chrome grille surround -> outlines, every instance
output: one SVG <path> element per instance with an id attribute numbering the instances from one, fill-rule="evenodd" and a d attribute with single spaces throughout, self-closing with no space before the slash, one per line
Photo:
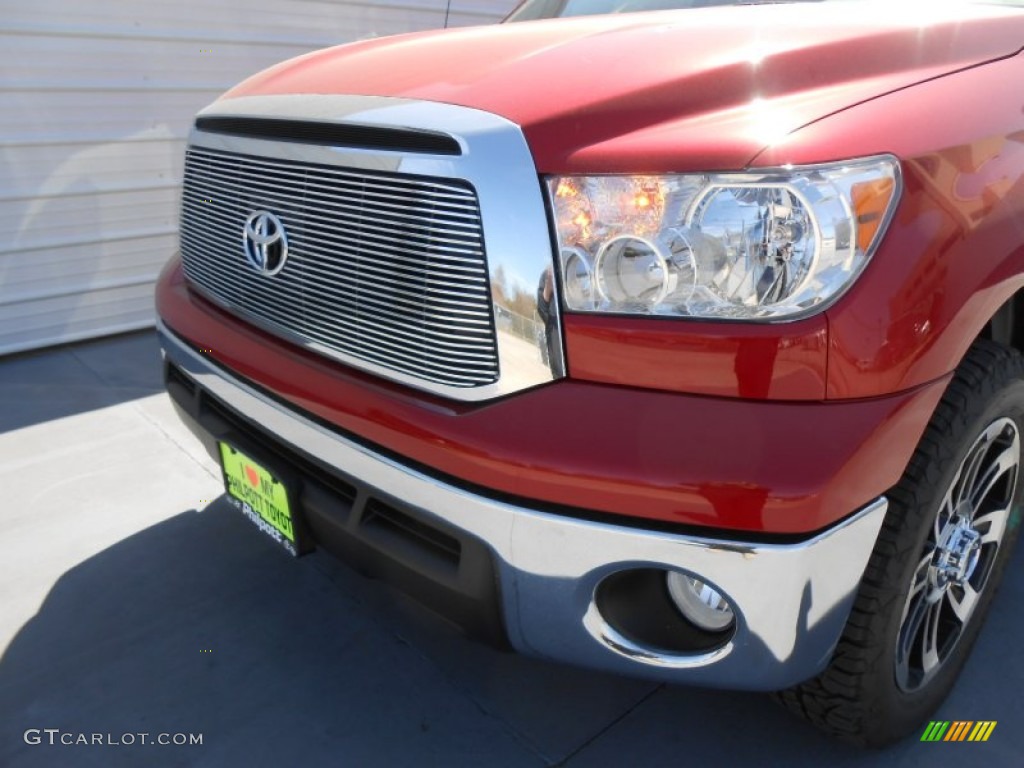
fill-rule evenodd
<path id="1" fill-rule="evenodd" d="M 536 315 L 521 322 L 517 331 L 508 320 L 553 266 L 552 246 L 538 177 L 520 128 L 500 117 L 476 110 L 426 102 L 370 97 L 304 96 L 244 97 L 215 103 L 200 115 L 285 118 L 447 132 L 465 149 L 459 157 L 272 141 L 192 130 L 188 152 L 182 210 L 182 253 L 189 284 L 211 300 L 272 333 L 363 370 L 453 399 L 476 401 L 506 395 L 565 375 L 559 324 L 541 355 L 542 337 Z M 242 240 L 245 218 L 262 209 L 282 219 L 288 235 L 288 265 L 272 278 L 253 271 L 246 262 Z"/>

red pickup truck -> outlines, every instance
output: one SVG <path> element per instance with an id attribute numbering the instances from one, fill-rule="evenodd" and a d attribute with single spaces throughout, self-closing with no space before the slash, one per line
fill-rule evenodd
<path id="1" fill-rule="evenodd" d="M 501 25 L 370 40 L 301 56 L 248 79 L 198 115 L 186 152 L 179 249 L 159 279 L 157 302 L 167 388 L 182 417 L 222 465 L 229 499 L 260 528 L 295 556 L 319 546 L 415 597 L 478 638 L 536 656 L 664 681 L 767 691 L 829 733 L 865 745 L 886 744 L 918 728 L 952 688 L 990 607 L 1019 529 L 1024 391 L 1024 58 L 1024 3 L 755 2 L 527 0 Z"/>

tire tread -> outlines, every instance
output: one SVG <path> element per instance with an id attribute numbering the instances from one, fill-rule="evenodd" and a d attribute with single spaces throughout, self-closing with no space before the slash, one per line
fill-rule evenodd
<path id="1" fill-rule="evenodd" d="M 818 677 L 773 695 L 782 705 L 829 735 L 864 746 L 878 746 L 906 734 L 900 733 L 880 734 L 871 704 L 875 679 L 870 673 L 886 661 L 884 623 L 877 619 L 903 600 L 900 573 L 917 542 L 915 536 L 929 488 L 941 481 L 941 460 L 973 406 L 1014 379 L 1024 379 L 1024 358 L 1017 351 L 984 339 L 975 342 L 953 376 L 899 483 L 887 495 L 890 504 L 845 628 L 828 667 Z"/>

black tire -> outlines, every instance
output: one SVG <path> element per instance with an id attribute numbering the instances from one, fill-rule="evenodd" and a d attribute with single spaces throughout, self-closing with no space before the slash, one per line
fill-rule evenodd
<path id="1" fill-rule="evenodd" d="M 818 728 L 845 741 L 868 747 L 884 746 L 918 731 L 951 690 L 978 634 L 1000 582 L 1019 531 L 1018 507 L 1024 486 L 1019 477 L 1020 436 L 1024 434 L 1024 358 L 1014 350 L 981 339 L 972 346 L 945 392 L 899 484 L 888 495 L 890 506 L 846 626 L 829 666 L 816 678 L 775 695 L 778 700 Z M 992 465 L 993 477 L 1001 470 L 995 456 L 1011 457 L 1016 438 L 1018 465 L 987 492 L 979 490 L 970 497 L 981 497 L 967 524 L 968 499 L 956 506 L 945 503 L 956 498 L 959 486 L 984 487 L 983 475 L 969 470 Z M 1000 542 L 983 542 L 998 535 L 998 511 L 1006 504 Z M 978 589 L 972 610 L 969 587 Z M 981 538 L 974 542 L 975 521 Z M 963 553 L 959 562 L 951 552 Z"/>

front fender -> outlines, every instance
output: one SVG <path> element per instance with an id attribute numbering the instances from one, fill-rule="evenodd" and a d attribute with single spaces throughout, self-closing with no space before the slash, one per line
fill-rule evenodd
<path id="1" fill-rule="evenodd" d="M 884 241 L 856 285 L 827 312 L 829 335 L 827 397 L 832 399 L 872 397 L 909 389 L 940 378 L 953 370 L 1002 305 L 1024 286 L 1024 116 L 1017 84 L 1024 75 L 1024 58 L 1016 56 L 949 75 L 857 106 L 802 128 L 760 155 L 754 165 L 772 166 L 814 162 L 889 152 L 902 159 L 904 195 Z"/>

